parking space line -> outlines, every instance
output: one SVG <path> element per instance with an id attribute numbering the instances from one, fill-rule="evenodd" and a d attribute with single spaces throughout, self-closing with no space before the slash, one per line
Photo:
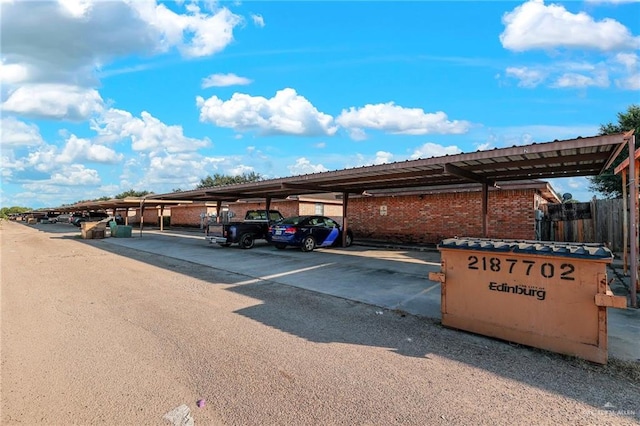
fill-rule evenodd
<path id="1" fill-rule="evenodd" d="M 241 285 L 257 283 L 257 282 L 267 280 L 298 273 L 304 272 L 323 267 L 329 266 L 334 264 L 334 262 L 326 263 L 309 267 L 281 273 L 260 277 L 253 279 L 240 282 L 234 285 Z"/>

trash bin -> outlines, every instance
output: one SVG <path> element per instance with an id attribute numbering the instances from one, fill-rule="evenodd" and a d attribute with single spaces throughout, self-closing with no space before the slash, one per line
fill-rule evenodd
<path id="1" fill-rule="evenodd" d="M 111 228 L 111 235 L 112 237 L 121 238 L 130 238 L 132 235 L 132 226 L 122 225 L 116 225 Z"/>
<path id="2" fill-rule="evenodd" d="M 469 238 L 444 239 L 438 246 L 441 256 L 441 273 L 430 273 L 429 279 L 441 282 L 441 312 L 443 325 L 565 354 L 572 355 L 602 364 L 607 363 L 607 307 L 626 308 L 627 298 L 613 295 L 608 285 L 606 267 L 613 259 L 612 253 L 604 246 L 595 244 L 578 244 L 532 241 L 500 240 Z"/>

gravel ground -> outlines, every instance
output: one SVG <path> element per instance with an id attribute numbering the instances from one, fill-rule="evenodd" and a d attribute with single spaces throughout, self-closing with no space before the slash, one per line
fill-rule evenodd
<path id="1" fill-rule="evenodd" d="M 171 424 L 162 416 L 186 403 L 196 424 L 227 425 L 316 425 L 555 424 L 640 424 L 640 369 L 637 364 L 616 361 L 604 366 L 447 329 L 431 321 L 273 283 L 235 285 L 236 276 L 191 263 L 130 250 L 111 252 L 94 240 L 80 240 L 72 234 L 43 232 L 21 223 L 0 223 L 2 267 L 1 308 L 1 425 L 34 424 L 59 425 L 77 424 L 146 425 Z M 202 408 L 195 404 L 200 398 L 207 401 Z"/>

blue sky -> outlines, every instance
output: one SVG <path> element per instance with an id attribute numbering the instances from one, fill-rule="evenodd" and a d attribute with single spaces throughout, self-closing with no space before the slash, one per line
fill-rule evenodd
<path id="1" fill-rule="evenodd" d="M 640 100 L 640 2 L 626 0 L 487 2 L 446 1 L 368 2 L 187 2 L 58 0 L 41 2 L 1 0 L 0 109 L 2 116 L 2 170 L 1 206 L 53 207 L 81 200 L 115 195 L 130 189 L 160 193 L 192 189 L 207 175 L 254 172 L 272 178 L 598 134 L 599 124 L 616 121 L 616 115 Z M 591 198 L 585 177 L 550 181 L 559 193 L 570 192 L 581 202 Z"/>

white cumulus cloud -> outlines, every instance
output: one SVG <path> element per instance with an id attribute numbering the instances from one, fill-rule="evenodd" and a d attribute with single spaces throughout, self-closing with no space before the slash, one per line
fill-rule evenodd
<path id="1" fill-rule="evenodd" d="M 504 32 L 499 36 L 504 48 L 515 51 L 523 51 L 535 49 L 574 48 L 599 50 L 604 51 L 615 51 L 627 49 L 636 49 L 640 47 L 640 38 L 633 36 L 629 29 L 617 21 L 609 18 L 597 21 L 585 12 L 575 14 L 568 11 L 561 5 L 553 4 L 545 5 L 543 0 L 530 0 L 504 15 L 503 20 L 505 27 Z"/>
<path id="2" fill-rule="evenodd" d="M 415 149 L 412 155 L 411 154 L 411 159 L 427 158 L 434 157 L 438 157 L 446 155 L 452 155 L 462 153 L 461 149 L 456 146 L 444 146 L 432 143 L 426 143 L 421 146 Z"/>
<path id="3" fill-rule="evenodd" d="M 56 161 L 60 163 L 72 163 L 82 161 L 86 161 L 99 163 L 114 164 L 122 161 L 123 155 L 117 153 L 112 149 L 100 144 L 93 144 L 90 140 L 71 135 L 67 140 L 62 152 L 56 157 Z"/>
<path id="4" fill-rule="evenodd" d="M 378 151 L 375 156 L 374 163 L 375 164 L 384 164 L 393 162 L 394 155 L 392 153 L 383 151 Z"/>
<path id="5" fill-rule="evenodd" d="M 547 75 L 544 71 L 538 69 L 534 69 L 527 67 L 508 67 L 506 70 L 506 75 L 519 80 L 518 86 L 526 88 L 535 88 L 544 81 Z"/>
<path id="6" fill-rule="evenodd" d="M 117 0 L 105 1 L 83 0 L 61 0 L 57 1 L 25 1 L 3 2 L 0 15 L 2 64 L 0 70 L 5 111 L 46 118 L 76 120 L 86 119 L 102 101 L 94 88 L 98 86 L 97 70 L 106 75 L 118 73 L 104 68 L 120 59 L 139 56 L 150 57 L 176 50 L 186 57 L 200 57 L 213 55 L 221 51 L 233 41 L 233 30 L 244 21 L 242 17 L 234 14 L 227 8 L 212 2 L 203 3 L 208 10 L 201 10 L 199 3 L 179 4 L 172 9 L 154 0 Z"/>
<path id="7" fill-rule="evenodd" d="M 202 80 L 202 88 L 217 87 L 222 87 L 238 85 L 247 85 L 252 83 L 252 80 L 245 77 L 241 77 L 232 73 L 227 74 L 214 74 L 210 75 Z"/>
<path id="8" fill-rule="evenodd" d="M 227 102 L 215 96 L 205 99 L 201 97 L 196 97 L 196 103 L 200 111 L 200 121 L 212 123 L 217 126 L 231 128 L 240 132 L 255 130 L 264 135 L 272 135 L 277 134 L 286 135 L 311 136 L 334 135 L 338 128 L 333 123 L 333 118 L 329 115 L 320 112 L 305 98 L 297 93 L 294 89 L 286 88 L 279 91 L 270 99 L 258 96 L 236 93 Z"/>
<path id="9" fill-rule="evenodd" d="M 640 90 L 640 59 L 637 53 L 618 53 L 615 58 L 616 62 L 624 66 L 626 74 L 617 79 L 616 80 L 616 85 L 622 89 L 633 90 Z"/>
<path id="10" fill-rule="evenodd" d="M 461 134 L 467 132 L 470 125 L 467 121 L 449 120 L 444 112 L 427 113 L 419 108 L 405 108 L 391 102 L 383 104 L 367 105 L 361 108 L 352 107 L 344 111 L 335 119 L 339 125 L 349 130 L 351 135 L 357 139 L 363 139 L 365 129 L 372 129 L 395 134 L 421 135 L 428 134 Z"/>
<path id="11" fill-rule="evenodd" d="M 291 175 L 299 175 L 316 173 L 328 171 L 322 164 L 318 164 L 314 165 L 305 157 L 301 157 L 296 160 L 295 164 L 288 166 L 288 169 Z"/>
<path id="12" fill-rule="evenodd" d="M 95 170 L 86 168 L 84 165 L 76 164 L 65 166 L 59 171 L 52 173 L 49 183 L 68 186 L 75 186 L 96 185 L 101 183 L 98 172 Z"/>
<path id="13" fill-rule="evenodd" d="M 262 28 L 265 26 L 265 22 L 263 16 L 256 14 L 252 14 L 251 17 L 253 21 L 256 26 Z"/>
<path id="14" fill-rule="evenodd" d="M 2 149 L 6 149 L 24 146 L 37 146 L 44 143 L 37 126 L 33 124 L 28 124 L 13 117 L 3 117 L 0 121 L 0 137 Z"/>
<path id="15" fill-rule="evenodd" d="M 29 77 L 29 71 L 27 66 L 20 64 L 5 64 L 4 59 L 0 65 L 0 83 L 4 85 L 10 84 L 14 84 L 22 82 L 27 81 Z"/>
<path id="16" fill-rule="evenodd" d="M 565 73 L 558 77 L 556 81 L 552 85 L 552 87 L 561 88 L 576 88 L 599 87 L 603 88 L 605 87 L 609 87 L 610 84 L 607 72 L 603 70 L 593 75 L 586 75 L 579 73 Z"/>
<path id="17" fill-rule="evenodd" d="M 127 139 L 131 140 L 133 150 L 149 152 L 155 155 L 161 152 L 178 153 L 195 151 L 211 144 L 208 138 L 201 139 L 191 138 L 184 135 L 182 126 L 176 125 L 167 125 L 147 112 L 142 112 L 140 118 L 134 116 L 129 112 L 112 108 L 93 122 L 92 128 L 98 133 L 98 141 L 112 142 Z"/>
<path id="18" fill-rule="evenodd" d="M 85 120 L 94 114 L 102 111 L 104 103 L 98 92 L 93 89 L 87 89 L 77 86 L 57 84 L 31 84 L 21 86 L 10 94 L 8 98 L 1 106 L 3 111 L 19 114 L 30 117 L 43 118 L 54 118 L 75 121 Z"/>

